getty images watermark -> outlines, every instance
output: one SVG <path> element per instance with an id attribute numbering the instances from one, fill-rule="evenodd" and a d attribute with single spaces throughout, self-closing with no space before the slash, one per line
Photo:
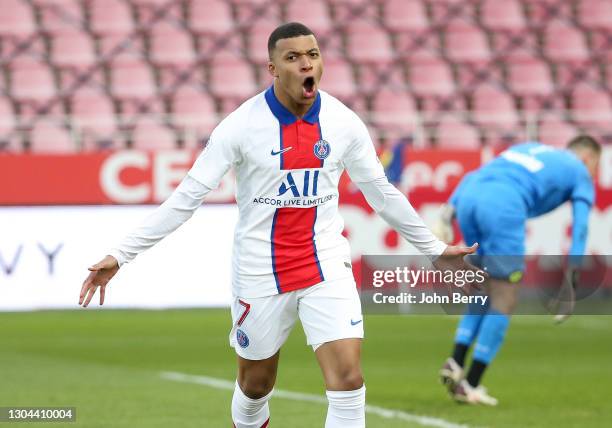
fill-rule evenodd
<path id="1" fill-rule="evenodd" d="M 491 304 L 490 280 L 503 278 L 512 287 L 516 287 L 519 301 L 515 314 L 556 314 L 559 307 L 571 305 L 574 314 L 612 314 L 612 256 L 583 256 L 578 265 L 570 264 L 566 256 L 506 256 L 470 257 L 469 261 L 481 270 L 436 270 L 427 257 L 411 255 L 396 256 L 368 255 L 361 258 L 361 282 L 360 295 L 364 312 L 372 314 L 408 313 L 415 314 L 457 314 L 486 312 Z"/>

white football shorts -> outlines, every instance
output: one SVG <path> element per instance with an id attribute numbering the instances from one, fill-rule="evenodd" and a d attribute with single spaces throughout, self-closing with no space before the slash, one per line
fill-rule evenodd
<path id="1" fill-rule="evenodd" d="M 360 298 L 354 279 L 349 277 L 335 280 L 324 281 L 307 288 L 275 295 L 257 298 L 243 298 L 235 296 L 231 306 L 233 326 L 229 335 L 230 346 L 234 347 L 240 357 L 251 360 L 261 360 L 273 356 L 285 342 L 298 318 L 301 322 L 309 345 L 315 350 L 324 343 L 345 338 L 363 338 L 364 332 Z"/>

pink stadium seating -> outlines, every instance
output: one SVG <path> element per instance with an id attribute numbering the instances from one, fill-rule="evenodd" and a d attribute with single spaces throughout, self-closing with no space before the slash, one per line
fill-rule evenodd
<path id="1" fill-rule="evenodd" d="M 124 98 L 137 98 L 141 99 L 154 97 L 156 93 L 156 87 L 150 67 L 143 63 L 136 62 L 128 65 L 117 65 L 112 69 L 111 82 L 112 91 L 117 97 Z"/>
<path id="2" fill-rule="evenodd" d="M 132 139 L 132 148 L 140 150 L 169 150 L 177 148 L 175 134 L 170 128 L 150 119 L 145 118 L 138 122 L 133 129 L 131 137 Z"/>
<path id="3" fill-rule="evenodd" d="M 472 126 L 457 118 L 450 116 L 440 121 L 437 127 L 436 137 L 437 145 L 438 147 L 448 149 L 476 149 L 480 148 L 480 137 L 476 129 Z"/>
<path id="4" fill-rule="evenodd" d="M 475 8 L 476 2 L 471 0 L 434 0 L 429 2 L 431 7 L 432 17 L 432 24 L 441 26 L 445 26 L 452 21 L 457 22 L 476 22 L 476 13 Z"/>
<path id="5" fill-rule="evenodd" d="M 570 90 L 577 84 L 581 82 L 588 82 L 596 84 L 600 84 L 601 82 L 598 67 L 590 61 L 566 62 L 556 64 L 556 79 L 558 87 L 562 90 Z"/>
<path id="6" fill-rule="evenodd" d="M 55 121 L 49 120 L 36 121 L 30 133 L 29 139 L 32 150 L 41 153 L 64 153 L 74 151 L 76 148 L 71 135 L 64 125 Z"/>
<path id="7" fill-rule="evenodd" d="M 502 1 L 496 0 L 486 0 L 480 4 L 481 12 L 481 23 L 487 28 L 493 30 L 507 29 L 512 30 L 521 30 L 526 27 L 526 23 L 521 4 L 518 0 L 506 0 Z"/>
<path id="8" fill-rule="evenodd" d="M 71 112 L 77 128 L 95 131 L 100 134 L 111 134 L 115 129 L 115 117 L 113 104 L 111 100 L 102 93 L 93 89 L 86 88 L 77 91 L 71 100 Z"/>
<path id="9" fill-rule="evenodd" d="M 7 152 L 18 152 L 22 150 L 20 139 L 15 135 L 14 131 L 16 123 L 15 121 L 13 109 L 9 99 L 4 97 L 0 97 L 0 153 Z"/>
<path id="10" fill-rule="evenodd" d="M 268 61 L 268 52 L 267 45 L 268 39 L 272 31 L 276 28 L 276 24 L 267 24 L 261 23 L 261 24 L 250 28 L 246 40 L 246 44 L 245 49 L 247 57 L 259 64 L 266 64 Z"/>
<path id="11" fill-rule="evenodd" d="M 28 99 L 48 99 L 52 97 L 56 94 L 52 73 L 48 66 L 40 62 L 32 61 L 28 63 L 23 63 L 18 65 L 14 64 L 11 70 L 12 78 L 12 95 L 16 98 L 21 100 Z"/>
<path id="12" fill-rule="evenodd" d="M 578 134 L 577 129 L 572 125 L 560 119 L 554 117 L 542 119 L 538 129 L 539 133 L 539 141 L 546 144 L 561 148 L 566 146 L 569 141 Z"/>
<path id="13" fill-rule="evenodd" d="M 553 83 L 550 75 L 550 71 L 548 67 L 544 62 L 536 60 L 521 62 L 513 62 L 508 65 L 509 87 L 518 95 L 551 95 L 554 91 Z"/>
<path id="14" fill-rule="evenodd" d="M 518 119 L 514 104 L 513 98 L 507 93 L 502 90 L 486 85 L 488 86 L 481 86 L 475 89 L 473 95 L 473 104 L 474 118 L 477 123 L 488 125 L 495 125 L 502 129 L 513 128 L 517 125 Z"/>
<path id="15" fill-rule="evenodd" d="M 186 86 L 179 89 L 174 96 L 172 102 L 172 115 L 175 117 L 174 122 L 177 126 L 186 128 L 196 126 L 200 126 L 204 125 L 210 127 L 216 123 L 217 115 L 214 101 L 210 96 L 198 89 Z"/>
<path id="16" fill-rule="evenodd" d="M 114 35 L 103 35 L 99 37 L 99 52 L 101 57 L 106 61 L 110 61 L 114 65 L 120 65 L 129 64 L 146 60 L 145 49 L 145 44 L 143 38 L 139 36 L 118 35 Z"/>
<path id="17" fill-rule="evenodd" d="M 24 35 L 33 33 L 36 29 L 33 12 L 29 5 L 25 2 L 18 0 L 3 0 L 0 10 L 0 35 Z"/>
<path id="18" fill-rule="evenodd" d="M 546 27 L 551 20 L 558 19 L 566 21 L 570 21 L 572 17 L 572 2 L 565 0 L 524 0 L 524 3 L 530 23 L 534 27 Z"/>
<path id="19" fill-rule="evenodd" d="M 295 21 L 304 23 L 317 35 L 326 33 L 332 30 L 333 25 L 330 18 L 327 3 L 323 0 L 311 0 L 307 2 L 301 1 L 287 3 L 286 21 L 291 22 Z"/>
<path id="20" fill-rule="evenodd" d="M 378 127 L 389 129 L 399 126 L 405 128 L 413 128 L 415 124 L 414 115 L 416 108 L 413 98 L 407 92 L 393 91 L 389 89 L 384 89 L 379 92 L 373 100 L 372 122 Z"/>
<path id="21" fill-rule="evenodd" d="M 393 31 L 415 30 L 420 31 L 427 29 L 429 25 L 424 4 L 419 0 L 388 0 L 384 5 L 384 22 L 386 27 Z"/>
<path id="22" fill-rule="evenodd" d="M 609 29 L 612 28 L 612 3 L 608 0 L 581 0 L 578 4 L 578 19 L 580 24 L 588 28 L 605 28 Z"/>
<path id="23" fill-rule="evenodd" d="M 473 88 L 482 84 L 487 83 L 502 85 L 504 80 L 502 71 L 500 65 L 496 63 L 492 63 L 488 61 L 476 61 L 470 62 L 455 63 L 458 84 L 461 91 L 469 91 Z"/>
<path id="24" fill-rule="evenodd" d="M 585 60 L 589 58 L 589 54 L 583 34 L 575 27 L 559 22 L 555 22 L 548 25 L 545 31 L 544 40 L 544 52 L 547 57 L 555 61 L 576 60 Z"/>
<path id="25" fill-rule="evenodd" d="M 612 61 L 612 29 L 605 30 L 594 31 L 592 34 L 592 53 L 594 57 L 599 61 L 604 63 L 608 63 Z"/>
<path id="26" fill-rule="evenodd" d="M 92 40 L 87 34 L 78 31 L 67 33 L 59 33 L 54 35 L 50 38 L 51 52 L 51 59 L 53 63 L 59 66 L 67 66 L 84 67 L 92 64 L 96 61 L 96 57 Z"/>
<path id="27" fill-rule="evenodd" d="M 257 91 L 257 86 L 251 66 L 246 62 L 242 60 L 232 60 L 226 59 L 213 62 L 210 72 L 210 83 L 217 96 L 226 97 L 246 98 L 254 95 Z"/>
<path id="28" fill-rule="evenodd" d="M 248 27 L 255 24 L 264 23 L 274 24 L 277 26 L 283 22 L 279 2 L 261 2 L 239 1 L 234 3 L 236 15 L 236 24 L 240 26 L 244 26 Z M 207 0 L 199 0 L 203 2 Z"/>
<path id="29" fill-rule="evenodd" d="M 431 95 L 446 96 L 454 93 L 455 89 L 450 68 L 446 63 L 440 60 L 434 61 L 418 63 L 412 63 L 410 66 L 410 81 L 414 92 L 418 95 Z"/>
<path id="30" fill-rule="evenodd" d="M 157 65 L 182 65 L 194 63 L 196 58 L 191 37 L 188 33 L 173 26 L 167 25 L 159 25 L 154 27 L 152 34 L 150 36 L 151 59 Z"/>
<path id="31" fill-rule="evenodd" d="M 359 93 L 375 93 L 382 88 L 391 88 L 397 90 L 404 90 L 406 86 L 405 77 L 405 67 L 403 63 L 389 63 L 387 64 L 361 64 L 357 67 L 359 71 L 358 88 Z M 327 65 L 327 59 L 326 62 L 324 75 L 328 78 Z"/>
<path id="32" fill-rule="evenodd" d="M 379 13 L 378 2 L 374 1 L 364 1 L 360 2 L 354 1 L 331 1 L 334 21 L 337 23 L 350 25 L 354 23 L 358 23 L 360 24 L 368 22 L 374 23 L 378 21 Z"/>
<path id="33" fill-rule="evenodd" d="M 477 27 L 462 23 L 460 24 L 455 24 L 446 28 L 444 32 L 446 53 L 449 58 L 453 61 L 481 61 L 490 59 L 490 54 L 486 38 L 484 32 Z"/>
<path id="34" fill-rule="evenodd" d="M 194 32 L 204 34 L 222 34 L 230 32 L 233 28 L 233 21 L 230 6 L 227 2 L 220 0 L 193 0 L 189 2 L 189 26 Z"/>
<path id="35" fill-rule="evenodd" d="M 587 84 L 579 84 L 574 89 L 572 93 L 572 102 L 573 116 L 576 121 L 581 124 L 591 125 L 591 124 L 604 126 L 609 125 L 612 121 L 612 101 L 609 94 L 602 90 Z"/>
<path id="36" fill-rule="evenodd" d="M 356 95 L 358 91 L 354 81 L 352 69 L 348 63 L 344 61 L 326 61 L 324 72 L 321 83 L 321 87 L 336 97 L 345 98 L 349 98 Z"/>
<path id="37" fill-rule="evenodd" d="M 91 16 L 90 21 L 91 28 L 94 33 L 103 34 L 130 33 L 134 28 L 130 9 L 126 3 L 119 0 L 91 0 L 90 9 Z"/>
<path id="38" fill-rule="evenodd" d="M 347 44 L 348 58 L 356 62 L 391 62 L 394 58 L 394 54 L 389 37 L 385 31 L 378 26 L 372 25 L 361 24 L 359 25 L 352 25 L 347 28 Z"/>

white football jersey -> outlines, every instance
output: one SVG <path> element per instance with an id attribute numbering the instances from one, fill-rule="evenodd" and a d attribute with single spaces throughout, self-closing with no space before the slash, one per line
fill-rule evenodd
<path id="1" fill-rule="evenodd" d="M 354 182 L 368 182 L 384 176 L 384 170 L 376 155 L 374 147 L 365 125 L 356 114 L 335 98 L 320 90 L 312 106 L 303 118 L 296 117 L 281 104 L 271 88 L 248 100 L 223 120 L 213 131 L 208 143 L 188 173 L 191 177 L 212 189 L 218 186 L 223 175 L 233 166 L 236 174 L 236 198 L 239 209 L 239 219 L 235 232 L 232 267 L 234 294 L 243 297 L 261 297 L 308 287 L 323 281 L 351 276 L 349 243 L 342 235 L 344 224 L 338 212 L 338 182 L 345 168 Z"/>

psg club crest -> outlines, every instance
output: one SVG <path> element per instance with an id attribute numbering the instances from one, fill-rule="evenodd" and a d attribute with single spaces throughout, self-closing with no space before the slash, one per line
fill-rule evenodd
<path id="1" fill-rule="evenodd" d="M 326 141 L 324 140 L 320 140 L 315 143 L 314 148 L 314 153 L 316 157 L 322 160 L 323 160 L 329 156 L 330 152 L 330 144 Z"/>
<path id="2" fill-rule="evenodd" d="M 236 333 L 237 341 L 239 345 L 243 348 L 245 348 L 249 346 L 249 339 L 245 332 L 240 329 L 238 329 Z"/>

